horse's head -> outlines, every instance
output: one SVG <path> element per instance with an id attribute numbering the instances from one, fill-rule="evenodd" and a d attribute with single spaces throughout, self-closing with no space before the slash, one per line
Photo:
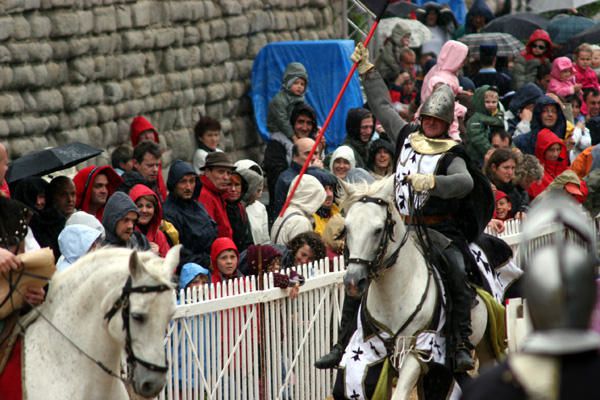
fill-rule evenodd
<path id="1" fill-rule="evenodd" d="M 168 253 L 164 260 L 149 253 L 131 252 L 129 259 L 129 275 L 118 300 L 114 302 L 105 316 L 108 321 L 108 329 L 113 337 L 123 343 L 127 354 L 128 376 L 135 392 L 144 397 L 155 397 L 165 385 L 167 370 L 164 337 L 175 309 L 171 280 L 171 276 L 179 262 L 179 254 L 181 246 L 175 246 Z"/>
<path id="2" fill-rule="evenodd" d="M 346 238 L 346 246 L 348 250 L 347 269 L 344 281 L 347 294 L 353 297 L 363 296 L 372 277 L 385 268 L 400 246 L 400 240 L 404 235 L 405 230 L 393 203 L 394 183 L 394 177 L 391 176 L 383 180 L 377 182 L 364 190 L 342 183 L 347 198 L 344 205 L 347 211 L 345 220 Z"/>

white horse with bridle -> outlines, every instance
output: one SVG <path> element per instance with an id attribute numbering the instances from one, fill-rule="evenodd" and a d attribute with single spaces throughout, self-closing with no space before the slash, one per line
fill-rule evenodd
<path id="1" fill-rule="evenodd" d="M 418 333 L 429 329 L 440 295 L 436 287 L 434 275 L 418 245 L 415 235 L 407 233 L 406 227 L 394 204 L 394 177 L 392 176 L 368 186 L 360 187 L 342 184 L 347 195 L 345 227 L 346 231 L 346 245 L 349 250 L 347 270 L 344 280 L 347 294 L 355 296 L 368 296 L 363 304 L 369 315 L 377 324 L 387 327 L 396 336 L 393 361 L 398 369 L 399 376 L 393 396 L 394 400 L 407 399 L 423 373 L 418 352 L 410 348 L 398 349 L 403 338 L 414 338 Z M 478 301 L 476 306 L 472 309 L 472 327 L 473 333 L 469 340 L 476 346 L 484 336 L 487 322 L 487 311 L 482 301 Z"/>
<path id="2" fill-rule="evenodd" d="M 142 397 L 155 397 L 166 384 L 167 367 L 164 340 L 168 325 L 175 310 L 175 306 L 171 276 L 179 261 L 180 246 L 175 246 L 163 260 L 149 252 L 140 253 L 125 248 L 103 248 L 84 256 L 69 268 L 53 275 L 45 302 L 30 313 L 38 317 L 27 329 L 24 336 L 23 385 L 25 399 L 129 399 L 126 384 Z M 124 366 L 127 372 L 124 377 Z"/>

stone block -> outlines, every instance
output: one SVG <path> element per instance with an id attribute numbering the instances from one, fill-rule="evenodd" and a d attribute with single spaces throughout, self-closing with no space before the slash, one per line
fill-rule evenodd
<path id="1" fill-rule="evenodd" d="M 10 63 L 12 59 L 12 55 L 10 49 L 5 46 L 0 46 L 0 63 L 3 64 L 8 64 Z"/>
<path id="2" fill-rule="evenodd" d="M 90 51 L 96 54 L 112 54 L 116 52 L 121 52 L 121 35 L 117 33 L 114 33 L 109 35 L 103 35 L 95 36 L 91 42 Z"/>
<path id="3" fill-rule="evenodd" d="M 262 10 L 252 10 L 249 15 L 249 33 L 256 33 L 265 31 L 271 28 L 272 22 L 272 14 Z"/>
<path id="4" fill-rule="evenodd" d="M 217 18 L 221 16 L 221 10 L 216 6 L 214 1 L 206 1 L 204 2 L 205 8 L 205 19 L 210 19 Z"/>
<path id="5" fill-rule="evenodd" d="M 229 40 L 231 57 L 234 59 L 241 59 L 246 58 L 248 51 L 249 39 L 245 36 L 233 38 Z"/>
<path id="6" fill-rule="evenodd" d="M 248 17 L 241 15 L 243 16 L 230 17 L 226 21 L 228 36 L 239 36 L 246 35 L 249 31 L 249 26 Z"/>
<path id="7" fill-rule="evenodd" d="M 122 34 L 122 42 L 124 50 L 128 51 L 142 49 L 144 41 L 144 33 L 140 31 L 131 30 L 133 31 L 127 31 Z"/>
<path id="8" fill-rule="evenodd" d="M 204 74 L 204 70 L 200 68 L 195 68 L 190 71 L 191 73 L 192 85 L 196 87 L 201 85 L 205 83 Z"/>
<path id="9" fill-rule="evenodd" d="M 153 94 L 155 94 L 163 92 L 168 89 L 167 88 L 167 81 L 165 76 L 163 75 L 155 75 L 151 77 L 150 76 L 151 86 L 151 90 Z"/>
<path id="10" fill-rule="evenodd" d="M 111 143 L 111 141 L 106 139 L 103 132 L 101 128 L 97 126 L 89 126 L 87 127 L 89 142 L 89 144 L 100 148 L 106 148 L 108 143 Z"/>
<path id="11" fill-rule="evenodd" d="M 148 7 L 148 2 L 142 1 L 143 2 L 138 2 L 132 6 L 131 10 L 132 18 L 132 22 L 134 27 L 139 28 L 145 27 L 149 25 L 151 20 L 150 11 Z"/>
<path id="12" fill-rule="evenodd" d="M 25 40 L 31 37 L 31 28 L 27 20 L 22 16 L 15 16 L 13 20 L 14 25 L 13 38 L 19 40 Z"/>
<path id="13" fill-rule="evenodd" d="M 48 131 L 49 126 L 49 121 L 45 118 L 40 118 L 31 116 L 27 116 L 23 118 L 24 134 L 28 136 L 38 135 L 43 134 Z"/>
<path id="14" fill-rule="evenodd" d="M 8 39 L 12 37 L 14 30 L 14 23 L 13 18 L 9 17 L 1 17 L 0 20 L 0 41 L 3 41 Z"/>
<path id="15" fill-rule="evenodd" d="M 237 81 L 238 82 L 232 82 L 231 90 L 231 94 L 232 98 L 241 98 L 247 93 L 248 89 L 247 85 L 245 83 Z"/>
<path id="16" fill-rule="evenodd" d="M 73 56 L 81 56 L 87 54 L 90 50 L 91 42 L 90 44 L 90 39 L 86 37 L 75 39 L 69 42 L 70 44 L 70 54 Z"/>
<path id="17" fill-rule="evenodd" d="M 35 78 L 35 85 L 38 87 L 46 87 L 51 86 L 57 84 L 49 79 L 49 75 L 48 70 L 45 64 L 37 64 L 32 67 Z"/>
<path id="18" fill-rule="evenodd" d="M 60 89 L 63 97 L 65 110 L 70 111 L 77 109 L 83 105 L 87 104 L 87 90 L 86 86 L 82 85 L 80 86 L 64 86 Z"/>
<path id="19" fill-rule="evenodd" d="M 133 24 L 132 21 L 131 9 L 126 6 L 115 6 L 116 12 L 115 16 L 116 20 L 116 26 L 118 30 L 128 29 L 132 27 Z"/>
<path id="20" fill-rule="evenodd" d="M 135 98 L 139 98 L 147 96 L 151 94 L 152 86 L 150 79 L 143 77 L 145 78 L 137 78 L 132 80 L 132 84 Z"/>
<path id="21" fill-rule="evenodd" d="M 62 94 L 59 90 L 55 89 L 51 89 L 49 90 L 43 90 L 39 91 L 34 94 L 37 104 L 37 111 L 42 113 L 51 112 L 60 112 L 64 107 Z"/>
<path id="22" fill-rule="evenodd" d="M 199 44 L 201 38 L 199 30 L 196 27 L 192 26 L 188 26 L 184 28 L 184 37 L 183 42 L 186 46 Z"/>
<path id="23" fill-rule="evenodd" d="M 120 83 L 120 85 L 123 95 L 122 101 L 123 100 L 124 101 L 130 99 L 132 99 L 134 95 L 133 90 L 133 86 L 130 81 L 126 80 L 125 80 Z"/>
<path id="24" fill-rule="evenodd" d="M 28 111 L 33 112 L 37 111 L 37 102 L 35 98 L 31 92 L 29 91 L 25 91 L 21 93 L 21 95 L 24 105 L 24 110 Z"/>
<path id="25" fill-rule="evenodd" d="M 22 120 L 19 118 L 11 118 L 6 120 L 7 124 L 8 124 L 9 130 L 11 136 L 22 136 L 24 133 L 24 128 Z M 13 157 L 16 157 L 15 150 L 12 146 L 11 149 L 11 153 Z"/>
<path id="26" fill-rule="evenodd" d="M 14 73 L 13 78 L 13 87 L 21 89 L 28 88 L 35 85 L 35 76 L 32 67 L 28 65 L 24 65 L 22 66 L 18 66 L 13 69 Z"/>
<path id="27" fill-rule="evenodd" d="M 116 12 L 114 7 L 105 7 L 101 8 L 95 8 L 93 13 L 94 15 L 94 32 L 98 34 L 99 33 L 112 32 L 116 31 L 117 27 Z"/>
<path id="28" fill-rule="evenodd" d="M 210 25 L 211 38 L 214 40 L 224 38 L 227 36 L 227 27 L 226 22 L 220 19 L 215 19 L 210 21 L 209 25 Z"/>
<path id="29" fill-rule="evenodd" d="M 112 121 L 114 117 L 114 107 L 109 105 L 103 104 L 96 106 L 96 109 L 99 123 L 110 121 Z"/>
<path id="30" fill-rule="evenodd" d="M 57 86 L 66 82 L 68 78 L 68 69 L 67 64 L 63 62 L 64 63 L 49 63 L 45 65 L 48 73 L 48 80 Z"/>
<path id="31" fill-rule="evenodd" d="M 215 48 L 215 58 L 214 63 L 218 64 L 230 59 L 230 55 L 229 44 L 225 41 L 221 41 L 214 44 Z"/>
<path id="32" fill-rule="evenodd" d="M 92 84 L 87 86 L 87 103 L 85 104 L 92 105 L 97 104 L 103 102 L 104 98 L 104 96 L 103 85 L 99 84 Z"/>
<path id="33" fill-rule="evenodd" d="M 0 114 L 10 114 L 19 113 L 23 111 L 25 107 L 24 102 L 20 94 L 16 92 L 6 93 L 0 95 Z"/>
<path id="34" fill-rule="evenodd" d="M 146 75 L 152 75 L 158 73 L 160 68 L 159 62 L 155 54 L 153 53 L 146 53 L 145 56 L 145 67 Z"/>
<path id="35" fill-rule="evenodd" d="M 70 58 L 70 54 L 71 49 L 69 43 L 63 40 L 56 41 L 50 42 L 52 48 L 53 60 L 65 60 Z"/>
<path id="36" fill-rule="evenodd" d="M 213 43 L 203 43 L 200 47 L 200 53 L 203 65 L 210 65 L 214 63 L 215 61 L 216 55 L 216 51 L 215 44 Z"/>
<path id="37" fill-rule="evenodd" d="M 199 32 L 201 42 L 207 42 L 211 41 L 211 35 L 210 28 L 209 24 L 208 24 L 203 21 L 203 22 L 198 23 L 196 26 Z"/>
<path id="38" fill-rule="evenodd" d="M 168 47 L 174 44 L 177 39 L 177 34 L 175 29 L 171 28 L 164 28 L 156 30 L 154 33 L 155 39 L 155 46 L 158 48 L 163 48 Z"/>
<path id="39" fill-rule="evenodd" d="M 115 104 L 121 101 L 123 97 L 123 92 L 121 86 L 117 83 L 113 82 L 109 82 L 104 84 L 103 88 L 104 90 L 104 98 L 106 103 Z"/>
<path id="40" fill-rule="evenodd" d="M 57 12 L 50 15 L 50 19 L 52 27 L 51 32 L 51 37 L 55 38 L 62 37 L 66 37 L 74 35 L 79 33 L 80 27 L 80 17 L 77 12 Z M 83 29 L 87 29 L 85 25 Z"/>
<path id="41" fill-rule="evenodd" d="M 239 1 L 233 0 L 222 0 L 218 3 L 220 3 L 221 10 L 223 15 L 225 16 L 234 15 L 240 15 L 242 12 L 242 5 Z"/>
<path id="42" fill-rule="evenodd" d="M 17 43 L 13 42 L 6 45 L 11 54 L 11 61 L 18 63 L 25 63 L 29 61 L 29 53 L 28 44 L 24 43 Z"/>
<path id="43" fill-rule="evenodd" d="M 214 83 L 216 84 L 212 84 L 208 85 L 207 90 L 207 100 L 211 103 L 216 102 L 225 98 L 226 97 L 226 93 L 224 84 L 218 83 Z"/>
<path id="44" fill-rule="evenodd" d="M 268 44 L 267 36 L 263 33 L 258 33 L 258 34 L 251 36 L 249 40 L 247 56 L 251 58 L 254 58 L 262 48 Z"/>
<path id="45" fill-rule="evenodd" d="M 95 68 L 94 61 L 92 57 L 81 57 L 75 59 L 69 64 L 70 74 L 70 81 L 77 83 L 82 83 L 94 79 L 95 73 Z"/>
<path id="46" fill-rule="evenodd" d="M 125 78 L 142 75 L 144 74 L 145 60 L 144 54 L 140 53 L 131 53 L 120 56 L 121 60 L 122 76 Z"/>
<path id="47" fill-rule="evenodd" d="M 0 120 L 0 138 L 6 138 L 9 134 L 10 132 L 8 124 L 5 120 L 1 119 Z"/>
<path id="48" fill-rule="evenodd" d="M 168 7 L 170 19 L 171 22 L 178 22 L 193 21 L 197 13 L 193 9 L 193 2 L 189 1 L 178 1 L 176 2 L 169 2 Z M 204 10 L 202 6 L 202 11 Z"/>
<path id="49" fill-rule="evenodd" d="M 118 125 L 116 122 L 112 121 L 100 125 L 99 128 L 101 129 L 103 136 L 105 139 L 105 143 L 113 143 L 118 142 Z"/>
<path id="50" fill-rule="evenodd" d="M 31 28 L 31 36 L 38 39 L 45 38 L 49 37 L 52 29 L 52 25 L 50 19 L 44 15 L 38 14 L 33 14 L 28 16 L 30 28 Z"/>

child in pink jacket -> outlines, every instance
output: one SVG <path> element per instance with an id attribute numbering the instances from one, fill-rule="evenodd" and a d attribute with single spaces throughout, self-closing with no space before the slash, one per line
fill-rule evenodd
<path id="1" fill-rule="evenodd" d="M 583 89 L 593 88 L 600 91 L 600 85 L 597 77 L 594 71 L 591 67 L 593 50 L 590 45 L 584 42 L 583 44 L 579 45 L 574 52 L 575 62 L 575 76 L 577 83 L 581 84 Z"/>
<path id="2" fill-rule="evenodd" d="M 576 84 L 575 72 L 575 68 L 571 60 L 566 57 L 558 57 L 552 62 L 551 77 L 547 89 L 549 93 L 554 93 L 564 100 L 567 97 L 571 95 L 576 94 L 581 91 L 582 85 L 577 83 Z"/>

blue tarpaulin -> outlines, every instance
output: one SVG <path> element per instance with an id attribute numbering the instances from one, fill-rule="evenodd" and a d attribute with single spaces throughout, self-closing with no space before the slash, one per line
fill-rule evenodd
<path id="1" fill-rule="evenodd" d="M 350 56 L 354 49 L 355 43 L 350 40 L 324 40 L 322 41 L 302 41 L 278 42 L 269 44 L 260 51 L 254 61 L 251 80 L 251 97 L 254 109 L 255 120 L 261 135 L 266 141 L 270 137 L 266 127 L 266 121 L 269 102 L 281 88 L 281 80 L 286 66 L 291 62 L 300 62 L 306 67 L 309 81 L 305 101 L 316 110 L 319 126 L 323 124 L 347 75 L 352 67 Z M 361 107 L 363 103 L 359 81 L 358 74 L 354 75 L 333 117 L 325 134 L 328 149 L 332 150 L 343 142 L 345 138 L 345 121 L 347 113 L 351 108 Z"/>

